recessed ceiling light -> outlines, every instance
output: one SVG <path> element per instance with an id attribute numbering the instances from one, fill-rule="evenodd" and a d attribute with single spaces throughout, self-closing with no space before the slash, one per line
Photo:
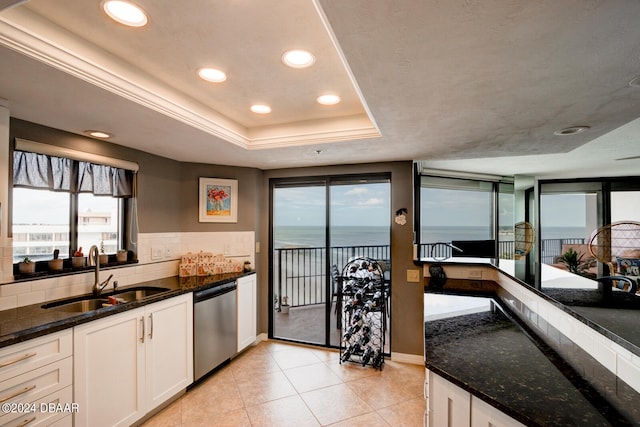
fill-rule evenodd
<path id="1" fill-rule="evenodd" d="M 129 2 L 118 0 L 107 0 L 102 3 L 102 7 L 106 14 L 114 20 L 124 25 L 132 27 L 140 27 L 144 26 L 148 23 L 148 19 L 144 11 L 139 7 Z"/>
<path id="2" fill-rule="evenodd" d="M 325 94 L 327 95 L 322 95 L 317 98 L 317 102 L 323 105 L 334 105 L 340 103 L 341 99 L 339 96 L 331 94 Z"/>
<path id="3" fill-rule="evenodd" d="M 267 114 L 271 113 L 271 109 L 272 108 L 267 105 L 261 104 L 255 104 L 250 107 L 251 111 L 258 114 Z"/>
<path id="4" fill-rule="evenodd" d="M 590 129 L 590 127 L 588 126 L 573 126 L 567 128 L 561 129 L 554 132 L 555 135 L 562 136 L 574 135 L 580 133 L 584 132 Z"/>
<path id="5" fill-rule="evenodd" d="M 86 130 L 85 133 L 93 137 L 98 138 L 105 139 L 110 138 L 113 136 L 110 134 L 102 131 L 92 130 Z"/>
<path id="6" fill-rule="evenodd" d="M 633 79 L 629 82 L 629 86 L 637 88 L 640 88 L 640 76 L 637 77 Z"/>
<path id="7" fill-rule="evenodd" d="M 225 73 L 219 70 L 211 68 L 203 68 L 198 71 L 199 76 L 204 80 L 211 82 L 217 83 L 225 81 L 227 77 Z"/>
<path id="8" fill-rule="evenodd" d="M 282 60 L 284 64 L 290 67 L 295 68 L 305 68 L 311 66 L 315 61 L 314 55 L 309 52 L 305 50 L 299 49 L 293 49 L 285 52 L 282 56 Z"/>

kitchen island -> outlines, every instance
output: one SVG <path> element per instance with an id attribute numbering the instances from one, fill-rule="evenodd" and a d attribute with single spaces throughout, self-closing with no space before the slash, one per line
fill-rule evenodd
<path id="1" fill-rule="evenodd" d="M 616 389 L 609 396 L 602 393 L 603 386 L 590 383 L 580 373 L 580 367 L 572 366 L 541 340 L 517 318 L 501 300 L 491 299 L 490 309 L 471 312 L 455 313 L 451 316 L 426 316 L 425 327 L 425 362 L 427 369 L 521 423 L 528 426 L 613 426 L 638 425 L 640 417 L 635 405 L 640 395 L 621 381 L 609 385 Z M 425 308 L 429 298 L 447 298 L 454 305 L 456 296 L 445 295 L 446 291 L 429 289 L 428 282 L 425 291 Z M 486 291 L 476 296 L 484 298 L 490 297 Z M 468 296 L 474 296 L 472 292 L 464 292 Z"/>

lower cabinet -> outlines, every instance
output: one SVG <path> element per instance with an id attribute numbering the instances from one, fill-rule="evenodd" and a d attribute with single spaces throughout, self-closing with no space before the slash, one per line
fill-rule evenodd
<path id="1" fill-rule="evenodd" d="M 0 401 L 4 407 L 0 416 L 0 425 L 9 427 L 20 426 L 55 425 L 60 427 L 72 425 L 72 413 L 78 408 L 72 404 L 73 400 L 72 378 L 73 380 L 72 331 L 69 329 L 0 349 Z"/>
<path id="2" fill-rule="evenodd" d="M 237 280 L 237 351 L 239 352 L 255 342 L 257 336 L 256 315 L 256 274 L 252 274 L 247 276 L 242 277 Z"/>
<path id="3" fill-rule="evenodd" d="M 521 423 L 515 420 L 494 407 L 441 377 L 427 370 L 425 385 L 425 397 L 427 401 L 427 412 L 425 416 L 425 427 L 447 426 L 456 427 L 526 427 Z"/>
<path id="4" fill-rule="evenodd" d="M 74 327 L 74 387 L 75 401 L 81 410 L 75 415 L 75 426 L 128 426 L 162 403 L 188 386 L 193 380 L 193 312 L 192 293 L 180 296 Z"/>

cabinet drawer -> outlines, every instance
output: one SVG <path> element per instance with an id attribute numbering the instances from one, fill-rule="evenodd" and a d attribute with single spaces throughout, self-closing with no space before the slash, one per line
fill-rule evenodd
<path id="1" fill-rule="evenodd" d="M 0 422 L 3 427 L 23 427 L 48 426 L 53 424 L 59 422 L 61 426 L 72 426 L 72 420 L 71 414 L 74 407 L 71 406 L 73 397 L 72 386 L 68 386 L 36 401 L 30 401 L 35 407 L 35 412 L 29 413 L 14 413 L 8 414 L 2 418 Z"/>
<path id="2" fill-rule="evenodd" d="M 28 371 L 67 357 L 72 356 L 72 329 L 48 335 L 21 343 L 10 346 L 0 350 L 0 389 L 4 389 L 4 381 Z"/>
<path id="3" fill-rule="evenodd" d="M 21 408 L 23 404 L 31 404 L 64 388 L 72 385 L 73 365 L 71 356 L 64 359 L 28 372 L 10 379 L 2 383 L 2 391 L 0 391 L 0 404 L 17 405 Z M 14 419 L 16 414 L 12 413 L 3 413 L 0 417 L 0 425 L 4 425 L 9 419 Z M 72 403 L 70 401 L 62 403 Z"/>

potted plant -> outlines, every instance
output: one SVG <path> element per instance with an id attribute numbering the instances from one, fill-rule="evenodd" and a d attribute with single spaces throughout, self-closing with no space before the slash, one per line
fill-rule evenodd
<path id="1" fill-rule="evenodd" d="M 572 248 L 569 248 L 562 256 L 559 260 L 559 262 L 565 264 L 570 272 L 576 274 L 580 274 L 580 265 L 582 261 L 584 254 L 579 253 Z"/>
<path id="2" fill-rule="evenodd" d="M 116 258 L 118 262 L 126 262 L 127 260 L 128 255 L 127 250 L 123 249 L 119 249 L 116 254 Z"/>
<path id="3" fill-rule="evenodd" d="M 289 297 L 285 296 L 283 297 L 282 298 L 281 313 L 285 314 L 289 314 L 290 305 L 288 303 L 288 298 Z"/>
<path id="4" fill-rule="evenodd" d="M 102 241 L 100 243 L 100 247 L 99 262 L 102 266 L 103 265 L 108 263 L 108 254 L 105 253 L 104 244 L 104 242 Z"/>
<path id="5" fill-rule="evenodd" d="M 72 258 L 72 267 L 75 268 L 80 268 L 84 267 L 85 263 L 85 260 L 84 255 L 82 251 L 82 247 L 80 247 L 73 253 Z"/>
<path id="6" fill-rule="evenodd" d="M 26 255 L 22 261 L 18 263 L 19 272 L 22 274 L 31 274 L 35 273 L 35 271 L 36 263 L 33 261 L 27 256 Z"/>
<path id="7" fill-rule="evenodd" d="M 53 259 L 49 260 L 48 264 L 49 270 L 54 271 L 61 271 L 63 268 L 63 260 L 59 258 L 59 250 L 55 248 L 53 255 Z"/>

